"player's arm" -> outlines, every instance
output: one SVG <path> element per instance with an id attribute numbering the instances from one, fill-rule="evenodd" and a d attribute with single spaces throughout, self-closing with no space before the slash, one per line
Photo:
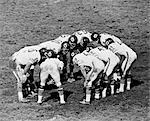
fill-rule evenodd
<path id="1" fill-rule="evenodd" d="M 85 79 L 84 86 L 85 88 L 90 81 L 91 81 L 90 78 L 93 72 L 94 68 L 94 64 L 92 62 L 92 67 L 91 67 L 89 72 L 87 72 L 89 73 L 85 72 L 85 77 L 84 75 Z"/>
<path id="2" fill-rule="evenodd" d="M 106 74 L 106 72 L 110 64 L 110 58 L 108 58 L 107 64 L 106 64 L 104 69 L 103 74 Z"/>
<path id="3" fill-rule="evenodd" d="M 71 67 L 71 57 L 70 52 L 68 53 L 67 53 L 66 57 L 67 55 L 67 60 L 64 61 L 67 61 L 67 66 L 66 64 L 67 72 L 69 75 L 71 72 L 70 65 Z"/>
<path id="4" fill-rule="evenodd" d="M 89 81 L 90 80 L 90 76 L 91 76 L 93 72 L 95 67 L 94 66 L 93 62 L 92 61 L 91 70 L 87 73 L 86 80 Z"/>
<path id="5" fill-rule="evenodd" d="M 34 59 L 29 61 L 26 65 L 24 69 L 24 74 L 26 75 L 29 70 L 34 63 L 38 62 L 38 58 L 36 58 Z"/>
<path id="6" fill-rule="evenodd" d="M 24 69 L 24 75 L 26 75 L 32 65 L 32 63 L 28 62 L 30 63 L 27 63 Z"/>

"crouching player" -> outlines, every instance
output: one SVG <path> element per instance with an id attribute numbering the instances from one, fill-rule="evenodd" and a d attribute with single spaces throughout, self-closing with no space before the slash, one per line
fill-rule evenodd
<path id="1" fill-rule="evenodd" d="M 62 71 L 64 64 L 64 63 L 57 58 L 53 58 L 53 51 L 49 51 L 48 53 L 48 57 L 50 57 L 45 60 L 45 61 L 40 64 L 40 70 L 41 68 L 40 77 L 40 87 L 38 91 L 38 99 L 37 103 L 40 104 L 42 103 L 42 99 L 45 85 L 46 83 L 47 78 L 48 80 L 49 74 L 52 78 L 52 79 L 57 87 L 58 87 L 58 91 L 60 99 L 60 104 L 64 104 L 65 103 L 64 98 L 63 90 L 62 85 L 60 79 L 60 72 Z"/>
<path id="2" fill-rule="evenodd" d="M 69 83 L 69 80 L 73 80 L 73 74 L 72 69 L 73 67 L 71 57 L 70 47 L 68 41 L 66 41 L 62 43 L 60 52 L 58 53 L 59 57 L 58 56 L 59 60 L 63 61 L 64 65 L 63 71 L 62 76 L 63 74 L 62 79 L 68 81 Z"/>
<path id="3" fill-rule="evenodd" d="M 122 75 L 120 87 L 120 92 L 124 92 L 124 87 L 125 79 L 127 79 L 127 90 L 130 90 L 131 76 L 131 72 L 130 70 L 133 63 L 137 58 L 137 54 L 129 47 L 125 44 L 121 42 L 121 39 L 119 42 L 119 39 L 115 39 L 118 37 L 111 37 L 107 35 L 103 34 L 102 36 L 101 34 L 100 42 L 102 45 L 110 50 L 118 56 L 120 57 L 124 57 L 123 61 L 121 65 Z"/>
<path id="4" fill-rule="evenodd" d="M 86 104 L 90 104 L 91 98 L 91 90 L 93 82 L 95 81 L 98 76 L 104 69 L 104 63 L 102 61 L 91 55 L 87 55 L 89 54 L 85 52 L 78 54 L 73 57 L 73 63 L 78 65 L 85 79 L 84 86 L 86 89 L 86 94 L 85 99 L 82 99 L 84 100 L 79 103 Z M 95 95 L 96 98 L 99 98 L 99 95 Z"/>
<path id="5" fill-rule="evenodd" d="M 120 62 L 120 60 L 114 53 L 107 49 L 101 46 L 97 47 L 93 49 L 92 49 L 88 52 L 92 55 L 93 55 L 104 62 L 105 63 L 105 67 L 104 69 L 102 79 L 103 77 L 103 82 L 108 86 L 110 83 L 111 85 L 111 94 L 114 94 L 114 80 L 112 78 L 113 73 L 115 70 L 116 69 L 117 69 Z M 107 95 L 103 95 L 104 97 Z M 105 92 L 104 94 L 106 94 Z"/>
<path id="6" fill-rule="evenodd" d="M 28 100 L 25 98 L 24 98 L 22 90 L 22 85 L 27 81 L 30 76 L 30 73 L 29 72 L 31 68 L 31 66 L 35 66 L 36 64 L 41 63 L 44 59 L 45 61 L 46 55 L 47 57 L 46 52 L 48 51 L 44 48 L 43 48 L 38 51 L 39 50 L 33 50 L 35 49 L 28 51 L 19 51 L 13 54 L 11 58 L 10 62 L 13 62 L 10 65 L 14 75 L 15 75 L 16 79 L 17 79 L 17 83 L 18 97 L 19 102 L 26 102 L 30 101 Z"/>

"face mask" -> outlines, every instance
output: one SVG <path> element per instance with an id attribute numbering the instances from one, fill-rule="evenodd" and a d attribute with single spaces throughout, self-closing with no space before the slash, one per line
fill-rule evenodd
<path id="1" fill-rule="evenodd" d="M 70 48 L 72 49 L 76 47 L 76 44 L 74 43 L 70 43 Z"/>
<path id="2" fill-rule="evenodd" d="M 67 48 L 63 49 L 62 48 L 62 53 L 65 54 L 67 54 L 69 51 L 69 49 L 65 49 Z"/>
<path id="3" fill-rule="evenodd" d="M 47 57 L 50 58 L 52 57 L 52 53 L 50 51 L 48 54 L 47 52 Z"/>

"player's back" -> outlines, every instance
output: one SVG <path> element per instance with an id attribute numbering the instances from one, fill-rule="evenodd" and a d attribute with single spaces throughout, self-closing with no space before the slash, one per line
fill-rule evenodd
<path id="1" fill-rule="evenodd" d="M 45 42 L 44 42 L 40 44 L 39 45 L 40 48 L 52 49 L 54 52 L 58 53 L 60 50 L 61 49 L 61 45 L 57 43 L 51 41 L 47 41 Z"/>
<path id="2" fill-rule="evenodd" d="M 96 48 L 95 48 L 89 51 L 91 52 L 88 52 L 92 55 L 93 55 L 99 59 L 105 61 L 106 63 L 111 55 L 111 53 L 106 49 L 102 47 L 98 47 Z"/>
<path id="3" fill-rule="evenodd" d="M 17 54 L 16 59 L 17 63 L 24 65 L 25 65 L 30 62 L 31 63 L 33 63 L 37 61 L 40 61 L 41 56 L 40 55 L 39 51 L 35 50 L 34 51 L 30 51 L 30 52 L 27 51 L 20 53 Z"/>
<path id="4" fill-rule="evenodd" d="M 101 42 L 106 42 L 104 41 L 110 38 L 115 42 L 119 43 L 117 44 L 122 44 L 122 41 L 117 37 L 113 35 L 106 33 L 101 33 L 100 35 L 101 39 L 100 37 Z"/>
<path id="5" fill-rule="evenodd" d="M 126 54 L 127 50 L 121 45 L 117 43 L 110 43 L 112 44 L 108 45 L 108 49 L 113 52 L 113 53 L 122 55 L 126 56 Z"/>

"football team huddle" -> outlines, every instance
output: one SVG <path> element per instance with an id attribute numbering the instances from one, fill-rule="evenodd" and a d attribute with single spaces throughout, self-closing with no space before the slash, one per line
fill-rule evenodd
<path id="1" fill-rule="evenodd" d="M 77 77 L 80 73 L 83 80 L 84 78 L 83 88 L 85 92 L 85 95 L 82 101 L 79 102 L 82 104 L 90 104 L 92 95 L 94 95 L 95 99 L 105 98 L 107 95 L 107 91 L 110 87 L 110 94 L 114 94 L 116 93 L 123 92 L 126 90 L 130 90 L 131 86 L 131 67 L 133 63 L 137 58 L 137 54 L 128 46 L 124 43 L 117 37 L 113 35 L 106 33 L 101 33 L 95 32 L 91 33 L 85 30 L 81 30 L 73 33 L 72 35 L 66 34 L 60 36 L 54 40 L 44 42 L 37 45 L 31 46 L 27 46 L 14 53 L 10 58 L 10 67 L 13 73 L 17 80 L 17 84 L 18 98 L 19 102 L 27 102 L 29 101 L 25 96 L 23 92 L 24 88 L 28 91 L 28 95 L 38 95 L 37 103 L 41 104 L 43 100 L 43 94 L 46 84 L 52 84 L 56 85 L 60 100 L 60 104 L 65 104 L 63 86 L 62 82 L 66 82 L 71 83 L 78 80 Z M 38 64 L 40 68 L 40 73 L 39 75 L 40 81 L 38 85 L 33 76 L 35 67 Z"/>

